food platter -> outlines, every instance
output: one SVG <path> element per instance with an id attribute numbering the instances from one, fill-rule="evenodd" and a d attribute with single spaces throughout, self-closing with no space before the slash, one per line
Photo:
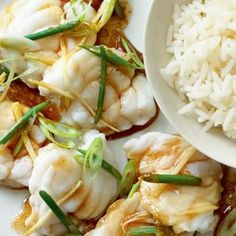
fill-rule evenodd
<path id="1" fill-rule="evenodd" d="M 0 26 L 0 183 L 11 188 L 0 187 L 0 236 L 34 235 L 97 236 L 166 235 L 195 236 L 199 231 L 205 236 L 212 235 L 211 231 L 216 227 L 217 236 L 233 230 L 235 225 L 228 226 L 229 217 L 235 217 L 235 203 L 231 193 L 236 175 L 233 169 L 227 168 L 206 156 L 185 140 L 166 119 L 155 103 L 144 69 L 143 58 L 145 35 L 150 25 L 147 20 L 155 1 L 149 0 L 54 0 L 30 1 L 26 0 L 19 0 L 2 11 L 3 21 Z M 25 12 L 32 12 L 32 16 L 25 20 Z M 3 0 L 0 4 L 0 8 L 11 1 Z M 156 18 L 161 22 L 162 18 Z"/>
<path id="2" fill-rule="evenodd" d="M 28 192 L 25 190 L 9 190 L 8 188 L 0 187 L 0 208 L 2 213 L 0 215 L 0 220 L 1 224 L 0 233 L 1 236 L 10 236 L 19 235 L 11 228 L 12 216 L 17 215 L 22 206 L 23 200 L 28 196 Z M 128 37 L 137 48 L 138 50 L 143 51 L 144 45 L 144 38 L 145 26 L 149 9 L 150 5 L 151 7 L 152 0 L 139 0 L 139 4 L 135 4 L 137 0 L 130 0 L 133 10 L 129 24 L 126 30 L 126 33 Z M 147 129 L 142 131 L 127 138 L 123 138 L 118 140 L 112 141 L 110 143 L 112 149 L 115 154 L 116 158 L 124 161 L 124 154 L 122 150 L 123 144 L 129 139 L 133 137 L 139 136 L 145 133 L 150 131 L 169 132 L 174 132 L 174 130 L 170 124 L 167 121 L 161 113 L 159 117 L 156 121 L 152 126 Z M 0 4 L 5 4 L 11 1 L 4 0 Z"/>

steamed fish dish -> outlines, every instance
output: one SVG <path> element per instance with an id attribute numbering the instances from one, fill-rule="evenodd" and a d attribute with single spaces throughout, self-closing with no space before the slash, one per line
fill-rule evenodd
<path id="1" fill-rule="evenodd" d="M 157 112 L 157 108 L 146 78 L 143 72 L 144 66 L 136 51 L 123 36 L 122 30 L 126 24 L 126 3 L 123 7 L 119 4 L 119 14 L 111 16 L 115 5 L 115 0 L 101 1 L 98 7 L 84 1 L 70 1 L 66 2 L 57 0 L 49 1 L 22 1 L 18 0 L 0 11 L 3 21 L 0 25 L 0 53 L 2 78 L 0 79 L 2 94 L 0 100 L 4 100 L 8 93 L 11 94 L 11 85 L 17 83 L 21 80 L 30 88 L 35 88 L 41 96 L 54 101 L 60 109 L 63 121 L 79 128 L 88 129 L 95 128 L 107 134 L 115 133 L 128 130 L 134 126 L 143 126 L 153 118 Z M 119 20 L 120 27 L 119 32 L 116 27 L 106 29 L 106 24 L 111 19 Z M 111 48 L 110 38 L 113 34 L 117 35 Z M 109 31 L 109 35 L 102 34 L 103 28 Z M 96 42 L 108 42 L 110 47 Z M 115 44 L 119 37 L 120 45 Z"/>
<path id="2" fill-rule="evenodd" d="M 1 19 L 0 26 L 0 185 L 13 189 L 28 189 L 28 195 L 24 202 L 22 209 L 11 225 L 18 235 L 27 236 L 127 236 L 138 235 L 179 236 L 191 236 L 215 231 L 217 236 L 233 236 L 234 224 L 230 224 L 235 218 L 235 171 L 219 164 L 199 152 L 180 136 L 155 132 L 138 135 L 119 146 L 115 147 L 111 140 L 128 136 L 151 125 L 158 116 L 158 110 L 145 74 L 145 69 L 141 53 L 136 50 L 125 36 L 124 31 L 129 19 L 130 7 L 126 0 L 15 0 L 10 5 L 2 7 L 0 14 Z"/>
<path id="3" fill-rule="evenodd" d="M 192 117 L 203 125 L 206 131 L 214 127 L 218 127 L 223 130 L 224 134 L 229 137 L 234 139 L 236 138 L 235 125 L 236 118 L 234 97 L 236 92 L 235 87 L 235 53 L 236 43 L 235 38 L 236 8 L 236 4 L 234 0 L 225 0 L 227 1 L 214 0 L 202 1 L 198 0 L 188 1 L 188 4 L 178 5 L 174 7 L 173 21 L 169 29 L 167 37 L 167 51 L 170 55 L 170 59 L 165 68 L 161 69 L 162 76 L 169 86 L 175 89 L 181 99 L 186 101 L 186 105 L 179 110 L 180 114 Z"/>

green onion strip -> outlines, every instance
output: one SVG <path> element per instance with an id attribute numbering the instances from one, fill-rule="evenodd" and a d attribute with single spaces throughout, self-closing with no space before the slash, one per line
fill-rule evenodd
<path id="1" fill-rule="evenodd" d="M 105 97 L 106 89 L 106 85 L 107 71 L 106 54 L 105 50 L 103 46 L 100 46 L 101 60 L 101 69 L 100 73 L 99 88 L 99 93 L 97 102 L 97 106 L 95 114 L 95 116 L 94 121 L 96 125 L 100 120 L 101 119 L 103 110 Z"/>
<path id="2" fill-rule="evenodd" d="M 15 134 L 23 129 L 37 114 L 49 105 L 52 103 L 50 101 L 46 101 L 33 107 L 27 111 L 17 123 L 11 128 L 10 129 L 0 140 L 0 145 L 3 145 L 9 141 Z"/>
<path id="3" fill-rule="evenodd" d="M 134 160 L 129 160 L 124 169 L 122 178 L 120 186 L 120 196 L 123 197 L 127 196 L 130 192 L 134 184 L 137 180 L 137 174 L 138 176 L 137 169 L 138 169 L 137 162 Z"/>
<path id="4" fill-rule="evenodd" d="M 138 227 L 130 228 L 128 232 L 128 236 L 143 235 L 147 235 L 154 234 L 155 236 L 159 236 L 161 235 L 159 230 L 154 226 L 140 226 L 142 227 Z"/>
<path id="5" fill-rule="evenodd" d="M 144 68 L 139 66 L 134 63 L 131 63 L 127 61 L 121 57 L 117 55 L 108 49 L 105 49 L 106 59 L 109 62 L 116 65 L 123 66 L 127 68 L 134 69 L 138 69 L 142 70 Z M 92 53 L 98 56 L 99 57 L 101 57 L 101 54 L 100 47 L 98 46 L 85 45 L 81 45 L 80 47 L 87 50 Z"/>
<path id="6" fill-rule="evenodd" d="M 140 69 L 144 70 L 145 68 L 144 64 L 143 63 L 138 56 L 135 50 L 129 43 L 126 39 L 122 38 L 122 43 L 126 51 L 129 56 L 139 68 Z"/>
<path id="7" fill-rule="evenodd" d="M 74 21 L 63 24 L 55 27 L 51 27 L 45 30 L 37 32 L 24 36 L 24 37 L 29 39 L 32 40 L 36 40 L 44 38 L 58 34 L 64 32 L 69 31 L 73 29 L 81 24 L 81 22 L 79 19 L 78 21 Z"/>
<path id="8" fill-rule="evenodd" d="M 63 148 L 70 149 L 72 149 L 76 147 L 76 145 L 71 138 L 76 138 L 80 136 L 80 132 L 76 129 L 68 125 L 50 120 L 45 118 L 41 116 L 39 116 L 39 120 L 40 124 L 39 126 L 41 130 L 47 139 L 53 143 Z M 63 139 L 63 141 L 65 140 L 65 142 L 59 142 L 60 141 L 55 140 L 55 137 L 58 137 Z"/>
<path id="9" fill-rule="evenodd" d="M 150 175 L 144 176 L 143 180 L 148 182 L 155 183 L 163 183 L 179 185 L 188 186 L 197 186 L 202 184 L 202 179 L 191 175 L 177 175 L 159 174 L 152 174 L 154 175 Z"/>
<path id="10" fill-rule="evenodd" d="M 105 160 L 103 158 L 101 167 L 106 171 L 112 175 L 119 181 L 122 179 L 122 176 L 118 170 Z M 87 152 L 87 151 L 81 149 L 77 149 L 77 151 L 81 154 L 79 154 L 75 156 L 74 157 L 74 158 L 78 164 L 81 164 L 79 165 L 83 166 L 85 162 L 85 156 Z M 89 163 L 86 163 L 86 167 L 90 168 L 89 167 Z M 96 158 L 95 156 L 94 158 Z"/>
<path id="11" fill-rule="evenodd" d="M 79 236 L 80 236 L 84 235 L 79 231 L 77 227 L 69 217 L 65 215 L 65 214 L 62 210 L 48 193 L 44 191 L 40 191 L 39 194 L 40 196 L 43 200 L 45 202 L 55 215 L 61 222 L 66 228 L 70 233 L 75 234 Z"/>

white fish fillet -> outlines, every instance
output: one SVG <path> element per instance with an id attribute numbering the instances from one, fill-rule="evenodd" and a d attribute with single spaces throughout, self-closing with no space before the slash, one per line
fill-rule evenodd
<path id="1" fill-rule="evenodd" d="M 204 233 L 212 230 L 218 218 L 214 215 L 214 211 L 218 208 L 222 190 L 221 186 L 222 170 L 220 165 L 214 161 L 209 159 L 199 152 L 193 152 L 194 149 L 179 136 L 169 135 L 155 132 L 157 133 L 149 133 L 144 135 L 138 139 L 132 139 L 125 144 L 124 148 L 129 158 L 137 160 L 139 164 L 139 170 L 140 174 L 149 174 L 153 173 L 164 174 L 188 174 L 203 178 L 203 182 L 201 186 L 194 187 L 170 185 L 166 184 L 155 184 L 142 181 L 140 190 L 142 197 L 141 206 L 153 214 L 154 218 L 157 218 L 163 225 L 172 226 L 176 233 L 197 231 Z"/>
<path id="2" fill-rule="evenodd" d="M 81 179 L 82 181 L 82 185 L 68 200 L 62 207 L 66 213 L 71 213 L 77 219 L 92 219 L 98 217 L 117 196 L 118 188 L 117 180 L 109 173 L 102 169 L 98 173 L 94 178 L 92 172 L 88 169 L 84 172 L 83 167 L 78 164 L 73 158 L 73 157 L 77 152 L 73 150 L 62 149 L 53 144 L 50 144 L 40 150 L 39 155 L 36 159 L 34 165 L 34 169 L 29 184 L 29 188 L 31 195 L 30 200 L 30 204 L 32 208 L 32 213 L 25 223 L 29 226 L 33 226 L 37 220 L 43 218 L 49 209 L 40 197 L 38 192 L 41 190 L 45 190 L 57 201 L 62 198 L 76 186 Z M 83 145 L 79 147 L 86 150 L 95 137 L 100 137 L 103 139 L 104 151 L 104 159 L 117 168 L 117 165 L 106 143 L 105 136 L 97 131 L 88 131 L 83 137 Z M 38 232 L 39 234 L 54 235 L 59 235 L 63 232 L 63 228 L 56 217 L 52 216 Z M 101 186 L 106 186 L 106 191 Z"/>
<path id="3" fill-rule="evenodd" d="M 80 99 L 75 99 L 69 108 L 62 115 L 65 122 L 85 128 L 93 128 L 94 124 L 93 117 L 85 107 L 81 99 L 90 105 L 90 106 L 94 111 L 96 108 L 99 89 L 100 65 L 100 58 L 84 49 L 82 49 L 66 59 L 64 58 L 59 59 L 54 65 L 45 72 L 43 82 L 54 86 L 66 91 L 68 91 L 75 96 L 79 95 Z M 143 125 L 149 121 L 155 114 L 156 110 L 156 106 L 148 83 L 144 75 L 140 74 L 135 77 L 133 70 L 129 71 L 122 71 L 118 68 L 112 65 L 108 65 L 108 72 L 104 105 L 103 119 L 108 123 L 121 131 L 129 129 L 134 125 Z M 50 96 L 51 92 L 45 88 L 39 87 L 41 95 Z M 100 130 L 106 132 L 106 128 L 103 124 L 99 124 Z M 122 56 L 124 56 L 124 53 L 118 51 L 114 51 Z"/>

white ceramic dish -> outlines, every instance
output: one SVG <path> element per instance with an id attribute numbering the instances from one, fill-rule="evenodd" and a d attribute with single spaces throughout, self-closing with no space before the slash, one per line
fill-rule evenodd
<path id="1" fill-rule="evenodd" d="M 28 191 L 24 190 L 11 190 L 0 186 L 0 222 L 0 236 L 15 236 L 19 235 L 11 228 L 11 223 L 12 217 L 18 213 L 21 208 L 23 200 L 28 196 Z M 143 51 L 144 45 L 144 38 L 143 40 L 145 26 L 149 8 L 151 7 L 152 0 L 138 0 L 138 5 L 136 0 L 129 0 L 133 8 L 133 12 L 131 17 L 130 22 L 126 30 L 126 33 L 128 37 L 140 51 Z M 126 138 L 123 138 L 109 143 L 111 148 L 117 159 L 120 159 L 121 162 L 124 161 L 124 154 L 122 150 L 123 144 L 129 139 L 140 136 L 145 133 L 152 131 L 166 132 L 172 133 L 176 133 L 175 129 L 172 127 L 161 113 L 157 120 L 151 127 L 133 135 Z M 2 7 L 2 4 L 13 0 L 0 0 L 0 7 Z"/>
<path id="2" fill-rule="evenodd" d="M 0 236 L 16 236 L 18 235 L 11 227 L 12 218 L 18 213 L 21 208 L 23 200 L 28 196 L 28 191 L 24 190 L 11 190 L 7 188 L 0 186 Z M 144 32 L 147 15 L 149 8 L 151 4 L 152 0 L 138 0 L 140 4 L 137 4 L 137 0 L 129 0 L 132 6 L 133 10 L 129 24 L 126 30 L 126 33 L 128 37 L 137 48 L 138 50 L 143 51 L 144 45 Z M 110 146 L 117 159 L 124 162 L 124 154 L 122 148 L 125 142 L 129 139 L 134 137 L 138 137 L 147 132 L 153 131 L 168 132 L 175 132 L 173 128 L 169 124 L 163 116 L 162 113 L 152 126 L 147 129 L 133 135 L 129 137 L 110 142 Z M 0 0 L 0 8 L 6 3 L 7 3 L 13 0 Z"/>
<path id="3" fill-rule="evenodd" d="M 162 79 L 159 70 L 167 64 L 169 57 L 168 53 L 166 51 L 166 41 L 167 31 L 171 21 L 171 17 L 173 13 L 173 9 L 174 3 L 185 3 L 188 1 L 178 0 L 170 0 L 166 1 L 160 0 L 154 0 L 150 9 L 146 32 L 145 39 L 145 46 L 144 55 L 146 67 L 146 71 L 152 87 L 154 95 L 162 111 L 168 120 L 185 139 L 202 152 L 213 159 L 229 166 L 236 167 L 236 144 L 225 136 L 220 129 L 214 129 L 207 132 L 204 131 L 202 126 L 196 121 L 188 117 L 181 116 L 177 111 L 185 104 L 172 89 L 168 87 L 166 83 Z"/>

